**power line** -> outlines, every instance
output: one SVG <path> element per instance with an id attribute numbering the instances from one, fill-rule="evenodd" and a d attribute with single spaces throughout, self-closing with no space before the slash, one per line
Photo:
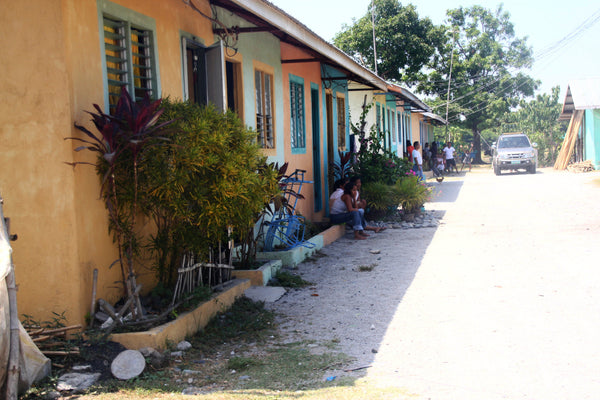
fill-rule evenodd
<path id="1" fill-rule="evenodd" d="M 538 53 L 534 53 L 538 57 L 534 57 L 539 60 L 553 55 L 566 46 L 597 23 L 600 19 L 600 8 L 596 12 L 589 17 L 576 28 L 558 41 L 544 49 Z M 438 108 L 445 105 L 447 108 L 449 104 L 454 103 L 476 93 L 483 91 L 503 78 L 503 75 L 499 75 L 490 82 L 483 85 L 459 97 L 433 107 L 433 109 Z M 473 79 L 471 84 L 474 84 L 485 78 L 482 73 L 478 78 Z M 449 121 L 459 119 L 458 115 L 465 115 L 465 113 L 460 113 L 446 120 Z M 489 104 L 481 108 L 466 115 L 469 115 L 489 107 Z M 525 84 L 527 80 L 525 80 L 515 88 L 519 88 Z M 475 100 L 462 104 L 463 107 L 467 106 Z M 480 102 L 476 107 L 482 104 L 486 102 Z M 455 89 L 463 86 L 456 86 Z M 506 90 L 512 87 L 509 86 Z"/>

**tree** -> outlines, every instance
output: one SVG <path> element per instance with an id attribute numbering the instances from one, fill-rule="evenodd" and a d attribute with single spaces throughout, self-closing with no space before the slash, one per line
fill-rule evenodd
<path id="1" fill-rule="evenodd" d="M 530 139 L 538 145 L 538 156 L 539 162 L 543 165 L 553 165 L 558 154 L 559 147 L 562 142 L 561 138 L 566 130 L 567 121 L 557 121 L 563 107 L 559 100 L 560 86 L 553 87 L 550 94 L 537 95 L 536 99 L 529 101 L 521 101 L 519 109 L 506 115 L 506 123 L 517 123 L 522 130 L 529 135 Z"/>
<path id="2" fill-rule="evenodd" d="M 449 123 L 455 123 L 472 131 L 476 156 L 475 163 L 481 163 L 481 130 L 497 125 L 506 112 L 517 106 L 524 97 L 531 96 L 539 83 L 521 71 L 532 64 L 532 49 L 526 44 L 526 38 L 517 38 L 508 12 L 504 12 L 501 5 L 493 12 L 480 6 L 464 7 L 446 11 L 448 23 L 445 34 L 445 45 L 438 48 L 438 52 L 432 59 L 427 77 L 417 85 L 417 91 L 438 97 L 436 112 L 443 113 L 447 103 L 449 107 Z M 450 80 L 449 103 L 446 102 Z"/>
<path id="3" fill-rule="evenodd" d="M 422 67 L 428 63 L 443 39 L 443 29 L 434 26 L 430 19 L 426 18 L 420 19 L 413 5 L 404 6 L 397 0 L 374 0 L 374 13 L 377 61 L 377 73 L 385 79 L 413 84 L 421 77 L 420 71 Z M 369 10 L 360 20 L 354 20 L 351 26 L 344 25 L 342 31 L 335 36 L 334 44 L 355 58 L 368 68 L 375 71 L 374 58 L 372 14 Z"/>

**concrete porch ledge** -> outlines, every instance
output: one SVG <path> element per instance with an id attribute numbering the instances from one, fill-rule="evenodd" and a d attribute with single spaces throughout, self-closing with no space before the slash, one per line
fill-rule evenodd
<path id="1" fill-rule="evenodd" d="M 232 273 L 233 277 L 243 279 L 249 279 L 252 286 L 266 286 L 270 279 L 275 276 L 282 266 L 281 260 L 271 260 L 259 268 L 255 270 L 233 270 Z"/>
<path id="2" fill-rule="evenodd" d="M 325 246 L 330 244 L 341 237 L 345 235 L 345 224 L 334 225 L 307 241 L 313 244 L 312 248 L 301 246 L 296 247 L 290 250 L 283 251 L 263 252 L 257 253 L 257 260 L 281 260 L 283 267 L 294 267 Z"/>
<path id="3" fill-rule="evenodd" d="M 219 312 L 230 308 L 236 299 L 242 296 L 251 285 L 249 279 L 235 279 L 228 282 L 223 285 L 223 290 L 213 295 L 213 298 L 199 305 L 196 309 L 182 314 L 174 320 L 146 331 L 114 334 L 110 336 L 110 340 L 120 343 L 128 349 L 135 350 L 146 347 L 150 347 L 161 350 L 166 348 L 168 341 L 176 343 L 194 334 L 206 326 L 213 317 Z"/>

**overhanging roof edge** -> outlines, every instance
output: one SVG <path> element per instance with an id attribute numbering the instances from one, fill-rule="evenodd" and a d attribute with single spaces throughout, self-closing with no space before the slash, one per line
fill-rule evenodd
<path id="1" fill-rule="evenodd" d="M 374 73 L 366 68 L 362 66 L 341 50 L 323 39 L 311 31 L 297 20 L 274 5 L 264 0 L 229 0 L 233 3 L 244 8 L 267 21 L 282 31 L 293 37 L 300 42 L 335 62 L 350 72 L 354 75 L 359 77 L 379 88 L 385 90 L 387 86 L 386 82 Z"/>

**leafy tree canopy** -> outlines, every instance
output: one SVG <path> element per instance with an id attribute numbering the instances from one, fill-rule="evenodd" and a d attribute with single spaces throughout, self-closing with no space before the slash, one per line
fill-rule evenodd
<path id="1" fill-rule="evenodd" d="M 449 123 L 458 124 L 472 131 L 477 158 L 475 162 L 481 162 L 479 150 L 481 149 L 480 134 L 481 130 L 497 125 L 506 112 L 519 105 L 519 101 L 527 96 L 531 96 L 539 83 L 521 71 L 530 67 L 533 60 L 531 48 L 527 45 L 526 38 L 516 37 L 509 13 L 504 11 L 501 5 L 494 11 L 478 6 L 448 10 L 444 45 L 439 47 L 429 66 L 430 73 L 417 84 L 417 91 L 446 100 L 450 80 L 449 101 Z M 434 111 L 443 115 L 445 111 L 446 102 L 438 101 L 438 105 Z M 452 71 L 450 76 L 450 66 L 452 62 Z"/>
<path id="2" fill-rule="evenodd" d="M 543 165 L 553 165 L 556 160 L 562 139 L 567 127 L 567 121 L 558 121 L 562 106 L 559 97 L 560 87 L 557 86 L 551 89 L 551 94 L 545 94 L 537 95 L 535 99 L 528 101 L 521 101 L 518 110 L 506 114 L 505 119 L 507 123 L 514 123 L 518 125 L 521 130 L 528 134 L 531 140 L 537 143 L 538 147 L 538 160 Z"/>
<path id="3" fill-rule="evenodd" d="M 374 14 L 377 61 L 377 71 L 380 76 L 387 80 L 404 82 L 408 84 L 414 84 L 420 78 L 420 69 L 430 61 L 444 37 L 442 28 L 434 26 L 429 18 L 419 18 L 414 5 L 403 6 L 398 0 L 374 0 Z M 358 20 L 354 20 L 351 26 L 344 25 L 342 31 L 335 36 L 334 44 L 371 70 L 375 71 L 373 40 L 373 28 L 371 11 Z"/>

